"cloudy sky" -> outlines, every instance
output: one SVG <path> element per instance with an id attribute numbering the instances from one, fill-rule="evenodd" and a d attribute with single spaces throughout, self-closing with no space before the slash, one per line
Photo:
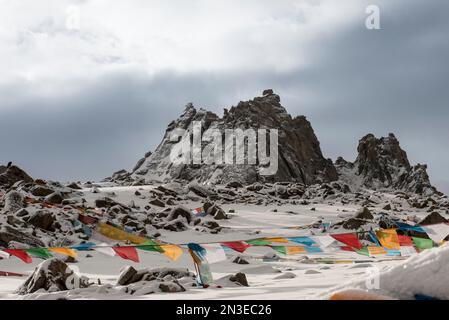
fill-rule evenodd
<path id="1" fill-rule="evenodd" d="M 258 95 L 266 88 L 273 88 L 292 115 L 304 114 L 312 123 L 326 157 L 336 158 L 339 154 L 351 161 L 355 158 L 358 140 L 368 132 L 382 137 L 394 131 L 413 163 L 428 163 L 432 182 L 449 193 L 448 147 L 449 135 L 449 89 L 449 40 L 448 1 L 444 0 L 208 0 L 145 0 L 137 1 L 76 0 L 0 1 L 0 162 L 14 161 L 36 177 L 63 180 L 100 179 L 121 168 L 130 169 L 145 152 L 155 148 L 163 135 L 166 125 L 180 113 L 187 102 L 221 113 L 223 108 Z M 373 4 L 380 8 L 380 30 L 369 30 L 365 27 L 366 7 Z"/>

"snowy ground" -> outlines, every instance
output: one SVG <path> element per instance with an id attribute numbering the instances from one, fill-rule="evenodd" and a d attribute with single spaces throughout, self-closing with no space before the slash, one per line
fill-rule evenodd
<path id="1" fill-rule="evenodd" d="M 62 297 L 73 299 L 314 299 L 335 286 L 348 282 L 366 278 L 368 268 L 375 266 L 381 271 L 395 266 L 404 261 L 379 261 L 390 257 L 371 258 L 341 250 L 317 254 L 300 254 L 283 257 L 280 261 L 268 262 L 261 260 L 262 255 L 273 250 L 266 247 L 251 247 L 242 256 L 249 260 L 250 264 L 242 265 L 231 263 L 236 254 L 229 254 L 227 261 L 210 265 L 215 279 L 240 271 L 246 274 L 250 287 L 218 288 L 190 288 L 184 293 L 156 294 L 141 296 L 132 296 L 120 293 L 104 295 L 101 289 L 83 289 L 53 294 L 41 294 L 37 293 L 24 297 L 13 294 L 26 277 L 0 277 L 0 299 L 51 299 Z M 173 243 L 225 241 L 270 236 L 291 236 L 310 235 L 310 230 L 301 230 L 281 229 L 281 227 L 306 225 L 315 221 L 321 216 L 326 222 L 340 220 L 337 216 L 345 210 L 345 214 L 354 212 L 360 207 L 312 204 L 308 206 L 301 205 L 269 206 L 243 205 L 222 205 L 225 210 L 234 209 L 232 219 L 218 222 L 229 229 L 216 235 L 197 232 L 193 230 L 182 232 L 162 232 L 161 240 Z M 177 262 L 172 262 L 162 254 L 139 250 L 141 262 L 136 263 L 116 257 L 109 257 L 93 252 L 79 252 L 79 262 L 70 266 L 78 268 L 79 272 L 96 282 L 99 278 L 102 284 L 114 284 L 122 267 L 126 265 L 132 265 L 137 269 L 152 267 L 184 267 L 194 272 L 192 260 L 187 251 Z M 15 258 L 0 260 L 0 271 L 6 271 L 27 274 L 31 273 L 40 260 L 35 258 L 33 264 L 26 264 Z M 113 191 L 117 194 L 115 200 L 127 203 L 137 187 L 111 187 L 101 189 L 102 194 Z M 312 263 L 315 258 L 324 258 L 339 260 L 349 260 L 344 263 L 333 264 L 321 263 Z M 185 205 L 193 209 L 201 204 L 192 202 Z M 293 273 L 297 277 L 287 277 Z M 89 259 L 86 254 L 95 256 Z M 279 212 L 271 212 L 275 208 Z M 354 263 L 350 261 L 355 260 L 360 263 Z M 147 190 L 152 187 L 142 187 Z M 317 209 L 312 212 L 312 207 Z"/>

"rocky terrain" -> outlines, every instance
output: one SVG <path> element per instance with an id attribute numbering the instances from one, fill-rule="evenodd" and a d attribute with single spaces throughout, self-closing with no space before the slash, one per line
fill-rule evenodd
<path id="1" fill-rule="evenodd" d="M 210 112 L 189 105 L 178 119 L 169 124 L 163 140 L 154 152 L 148 152 L 131 171 L 121 170 L 101 182 L 74 182 L 65 184 L 33 178 L 22 169 L 12 164 L 0 167 L 0 248 L 21 249 L 44 247 L 68 246 L 96 240 L 95 229 L 98 222 L 104 222 L 134 234 L 153 239 L 161 238 L 161 234 L 189 232 L 211 235 L 231 234 L 236 231 L 228 227 L 226 221 L 235 217 L 235 209 L 224 209 L 235 205 L 268 210 L 275 220 L 278 210 L 293 216 L 310 212 L 311 223 L 304 227 L 312 234 L 343 230 L 369 230 L 393 227 L 396 221 L 411 221 L 420 225 L 448 222 L 449 199 L 432 186 L 426 171 L 426 165 L 411 165 L 394 134 L 381 138 L 368 134 L 359 141 L 358 156 L 353 163 L 338 157 L 335 163 L 323 156 L 319 142 L 310 124 L 304 116 L 291 117 L 280 103 L 280 98 L 269 89 L 263 95 L 226 110 L 221 118 Z M 273 176 L 260 175 L 260 164 L 230 165 L 173 165 L 168 158 L 173 143 L 169 138 L 171 132 L 177 128 L 190 129 L 193 121 L 201 121 L 204 130 L 213 126 L 220 129 L 279 128 L 279 171 Z M 191 274 L 179 271 L 161 275 L 152 270 L 138 271 L 127 267 L 123 272 L 115 286 L 104 286 L 85 283 L 86 289 L 130 294 L 164 292 L 182 292 L 196 280 Z M 63 261 L 47 259 L 16 292 L 30 294 L 42 288 L 47 291 L 67 290 L 61 281 L 71 275 Z M 323 229 L 323 223 L 329 219 L 320 214 L 314 215 L 317 206 L 333 207 L 332 222 Z M 197 207 L 203 208 L 205 214 L 199 217 L 191 211 Z M 235 264 L 241 264 L 244 259 L 237 257 Z M 261 232 L 254 228 L 246 234 Z M 233 281 L 233 277 L 223 281 L 228 284 Z"/>

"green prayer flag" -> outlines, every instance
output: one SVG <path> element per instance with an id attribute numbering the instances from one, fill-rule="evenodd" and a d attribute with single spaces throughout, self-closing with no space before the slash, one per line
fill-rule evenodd
<path id="1" fill-rule="evenodd" d="M 254 246 L 265 246 L 270 245 L 270 242 L 262 239 L 255 239 L 253 240 L 249 240 L 245 241 L 245 242 Z"/>
<path id="2" fill-rule="evenodd" d="M 415 246 L 419 249 L 423 250 L 424 249 L 428 249 L 433 248 L 433 242 L 431 239 L 427 239 L 421 238 L 412 237 L 413 242 Z"/>
<path id="3" fill-rule="evenodd" d="M 287 255 L 287 248 L 284 246 L 271 246 L 272 249 L 282 254 Z"/>
<path id="4" fill-rule="evenodd" d="M 362 255 L 369 256 L 369 251 L 367 247 L 363 247 L 362 249 L 358 250 L 356 250 L 357 253 Z"/>
<path id="5" fill-rule="evenodd" d="M 162 253 L 165 251 L 161 248 L 160 244 L 152 240 L 148 240 L 140 245 L 136 246 L 136 248 L 147 251 L 152 251 Z"/>
<path id="6" fill-rule="evenodd" d="M 51 253 L 45 248 L 32 248 L 30 249 L 26 249 L 25 251 L 29 254 L 33 255 L 33 256 L 38 258 L 47 259 L 53 257 Z"/>

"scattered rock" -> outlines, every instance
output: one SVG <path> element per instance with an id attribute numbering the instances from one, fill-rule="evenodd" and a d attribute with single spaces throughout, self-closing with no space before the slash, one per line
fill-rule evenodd
<path id="1" fill-rule="evenodd" d="M 14 213 L 19 210 L 23 208 L 25 204 L 23 195 L 17 191 L 9 191 L 4 197 L 4 207 L 2 212 L 5 213 L 9 212 L 10 213 Z"/>
<path id="2" fill-rule="evenodd" d="M 240 272 L 233 275 L 228 279 L 231 281 L 235 283 L 239 284 L 243 286 L 249 287 L 249 285 L 245 274 Z"/>
<path id="3" fill-rule="evenodd" d="M 65 262 L 57 258 L 53 258 L 44 261 L 37 266 L 34 271 L 17 290 L 16 293 L 20 295 L 30 294 L 39 290 L 43 290 L 47 292 L 54 292 L 72 289 L 76 287 L 81 288 L 85 288 L 89 286 L 87 278 L 78 276 L 69 268 Z"/>
<path id="4" fill-rule="evenodd" d="M 52 226 L 55 221 L 55 218 L 52 213 L 46 210 L 38 210 L 33 214 L 27 222 L 32 225 L 38 228 L 40 228 L 46 230 L 52 230 Z"/>
<path id="5" fill-rule="evenodd" d="M 55 192 L 45 197 L 45 202 L 52 204 L 61 204 L 64 198 L 60 192 Z"/>
<path id="6" fill-rule="evenodd" d="M 447 223 L 447 219 L 446 219 L 438 213 L 437 212 L 433 212 L 428 215 L 420 222 L 419 221 L 419 225 L 424 226 L 434 224 L 443 223 Z"/>
<path id="7" fill-rule="evenodd" d="M 30 190 L 31 194 L 38 197 L 45 197 L 53 193 L 54 191 L 53 189 L 45 185 L 37 185 Z"/>
<path id="8" fill-rule="evenodd" d="M 355 216 L 355 218 L 362 219 L 370 220 L 374 219 L 374 217 L 368 208 L 364 207 L 358 211 Z"/>
<path id="9" fill-rule="evenodd" d="M 238 264 L 249 264 L 249 262 L 243 258 L 239 256 L 238 256 L 231 262 Z"/>

